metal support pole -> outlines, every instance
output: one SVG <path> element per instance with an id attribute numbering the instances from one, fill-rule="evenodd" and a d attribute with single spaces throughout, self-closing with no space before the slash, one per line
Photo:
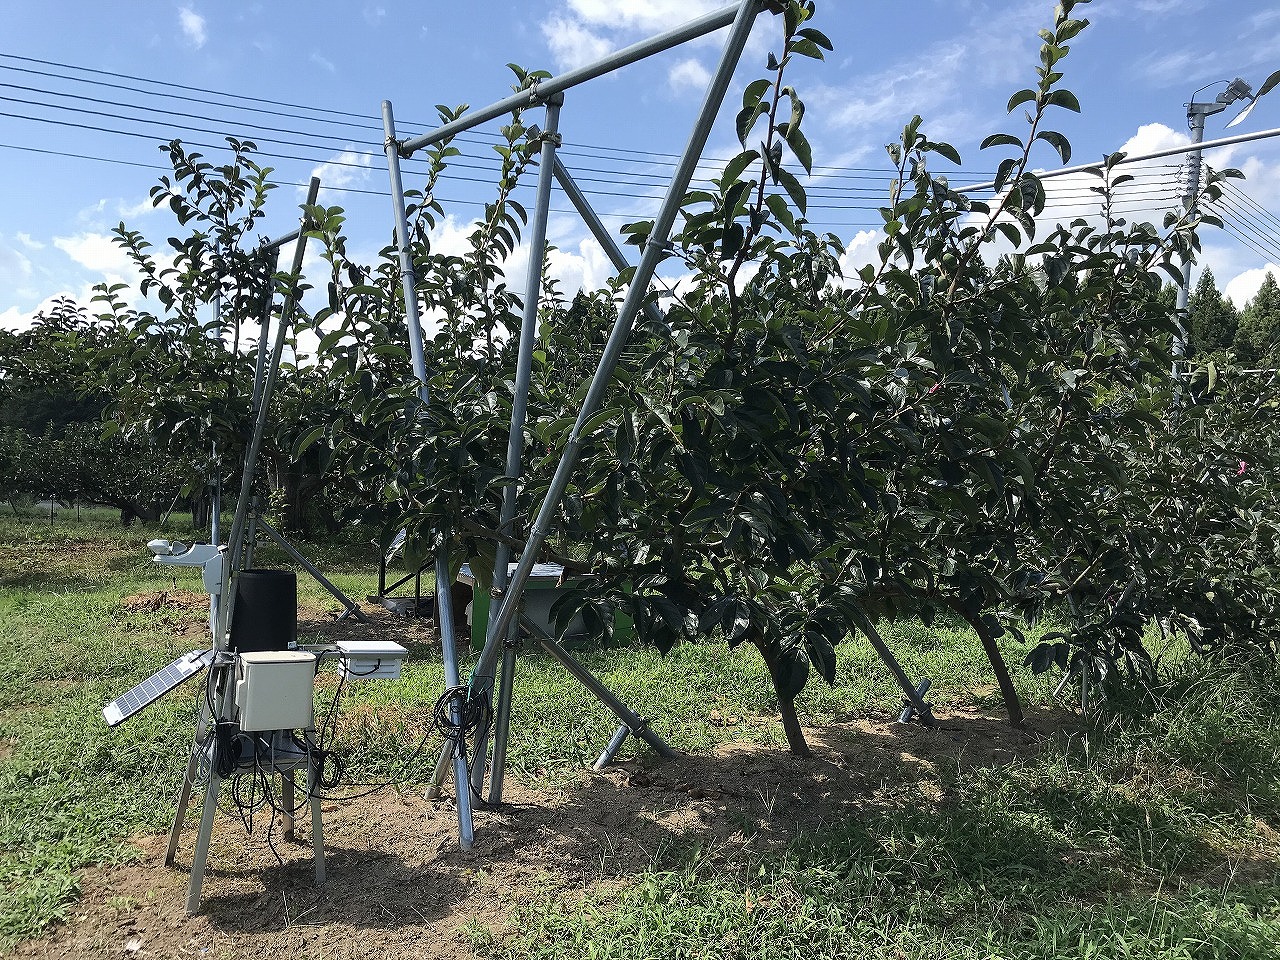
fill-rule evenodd
<path id="1" fill-rule="evenodd" d="M 1202 151 L 1199 146 L 1203 141 L 1206 115 L 1203 111 L 1189 110 L 1188 118 L 1191 126 L 1192 142 L 1197 147 L 1190 152 L 1188 159 L 1187 187 L 1182 200 L 1189 220 L 1193 221 L 1197 211 L 1201 174 Z M 1179 379 L 1179 364 L 1186 357 L 1188 332 L 1185 323 L 1191 280 L 1191 258 L 1189 252 L 1182 265 L 1182 280 L 1177 292 L 1177 330 L 1172 347 L 1173 359 L 1173 374 L 1175 382 Z"/>
<path id="2" fill-rule="evenodd" d="M 326 865 L 323 838 L 322 813 L 323 802 L 320 793 L 320 764 L 313 753 L 308 758 L 307 786 L 311 815 L 311 836 L 315 873 L 316 886 L 322 886 L 326 880 Z"/>
<path id="3" fill-rule="evenodd" d="M 395 221 L 395 230 L 398 247 L 410 351 L 414 373 L 420 384 L 419 394 L 424 406 L 429 400 L 428 382 L 415 273 L 413 265 L 411 243 L 400 164 L 400 146 L 395 137 L 395 126 L 391 101 L 383 101 L 382 108 L 385 135 L 384 150 L 387 158 Z"/>
<path id="4" fill-rule="evenodd" d="M 855 624 L 866 635 L 880 659 L 886 666 L 903 692 L 907 702 L 918 716 L 922 724 L 930 726 L 935 723 L 930 707 L 923 699 L 923 690 L 912 683 L 899 662 L 864 612 L 859 610 L 854 616 Z"/>
<path id="5" fill-rule="evenodd" d="M 517 663 L 518 643 L 517 638 L 508 638 L 504 645 L 494 718 L 494 748 L 488 802 L 492 804 L 501 804 L 505 773 L 505 764 L 508 745 L 515 672 Z"/>
<path id="6" fill-rule="evenodd" d="M 520 621 L 525 630 L 534 638 L 545 651 L 564 666 L 569 673 L 603 704 L 614 713 L 623 724 L 665 758 L 673 758 L 678 755 L 664 740 L 650 729 L 647 721 L 629 708 L 606 686 L 557 642 L 543 631 L 537 623 L 522 615 Z"/>
<path id="7" fill-rule="evenodd" d="M 364 623 L 369 623 L 368 619 L 359 608 L 357 604 L 349 598 L 337 587 L 312 563 L 272 526 L 259 516 L 256 521 L 258 527 L 262 530 L 296 562 L 301 566 L 347 609 L 343 616 L 352 615 Z"/>
<path id="8" fill-rule="evenodd" d="M 600 756 L 593 765 L 592 769 L 598 772 L 611 764 L 623 745 L 631 729 L 625 724 L 621 724 Z"/>
<path id="9" fill-rule="evenodd" d="M 492 597 L 499 598 L 505 594 L 511 551 L 506 538 L 512 536 L 517 512 L 518 486 L 522 477 L 524 434 L 535 344 L 555 154 L 559 139 L 558 124 L 563 96 L 557 95 L 545 105 L 545 125 L 541 141 L 535 205 L 529 237 L 529 255 L 505 467 L 508 482 L 503 489 L 499 531 L 504 537 L 497 542 L 492 579 Z M 512 620 L 504 634 L 496 634 L 491 626 L 487 631 L 486 645 L 504 635 L 507 643 L 503 659 L 503 690 L 499 691 L 494 732 L 494 767 L 491 780 L 490 802 L 500 802 L 510 713 L 511 674 L 514 669 L 516 624 Z M 472 783 L 477 792 L 483 787 L 488 739 L 485 723 L 477 734 L 472 762 Z M 494 676 L 490 673 L 473 672 L 471 683 L 473 695 L 485 696 L 492 688 Z"/>
<path id="10" fill-rule="evenodd" d="M 306 243 L 306 229 L 300 229 L 289 278 L 290 287 L 282 305 L 281 314 L 276 330 L 271 357 L 263 379 L 260 402 L 243 468 L 240 494 L 229 540 L 229 562 L 225 564 L 222 588 L 221 620 L 215 641 L 215 648 L 220 650 L 232 617 L 235 598 L 230 586 L 233 572 L 239 572 L 254 477 L 264 435 L 267 416 L 293 312 L 296 307 L 298 278 L 301 273 Z M 315 205 L 320 185 L 319 178 L 311 178 L 306 203 L 307 208 Z M 308 215 L 304 213 L 304 228 Z"/>
<path id="11" fill-rule="evenodd" d="M 170 867 L 174 864 L 180 836 L 185 819 L 198 767 L 198 756 L 197 747 L 193 744 L 179 794 L 176 812 L 169 836 L 165 859 L 165 865 Z"/>
<path id="12" fill-rule="evenodd" d="M 760 0 L 746 0 L 746 2 L 730 5 L 691 21 L 666 33 L 650 38 L 611 54 L 595 62 L 542 81 L 531 88 L 505 98 L 485 108 L 473 111 L 424 135 L 406 141 L 400 148 L 401 155 L 407 157 L 422 148 L 440 142 L 483 123 L 529 106 L 547 102 L 556 94 L 707 34 L 733 23 L 750 7 L 764 8 Z M 759 10 L 752 11 L 753 17 Z"/>
<path id="13" fill-rule="evenodd" d="M 424 794 L 425 798 L 431 800 L 439 797 L 449 766 L 452 762 L 455 746 L 452 739 L 445 739 L 440 752 L 427 788 Z"/>
<path id="14" fill-rule="evenodd" d="M 449 564 L 447 552 L 443 547 L 437 551 L 435 566 L 437 605 L 440 617 L 440 634 L 446 687 L 450 689 L 459 687 L 459 675 L 454 628 Z M 470 784 L 465 757 L 462 750 L 455 750 L 453 762 L 460 844 L 463 850 L 471 850 L 474 839 Z M 450 703 L 451 717 L 460 737 L 463 720 L 463 709 L 456 696 Z"/>
<path id="15" fill-rule="evenodd" d="M 588 228 L 609 258 L 614 267 L 620 274 L 632 266 L 588 200 L 557 155 L 553 159 L 553 171 L 558 182 Z M 651 303 L 646 303 L 644 309 L 648 318 L 655 323 L 661 323 L 662 317 L 657 307 Z"/>
<path id="16" fill-rule="evenodd" d="M 282 836 L 287 841 L 291 841 L 295 838 L 296 830 L 296 784 L 293 772 L 289 770 L 280 770 L 282 823 Z"/>
<path id="17" fill-rule="evenodd" d="M 241 569 L 249 569 L 253 568 L 256 549 L 258 524 L 260 520 L 260 508 L 256 497 L 251 515 L 250 515 L 242 558 Z"/>
<path id="18" fill-rule="evenodd" d="M 917 708 L 913 702 L 908 701 L 899 718 L 900 723 L 909 723 L 917 712 Z M 931 687 L 931 680 L 926 678 L 915 688 L 916 698 L 923 703 L 923 696 L 928 692 Z"/>
<path id="19" fill-rule="evenodd" d="M 269 261 L 270 267 L 264 288 L 263 301 L 260 317 L 260 328 L 256 361 L 252 403 L 253 415 L 257 415 L 261 404 L 263 383 L 265 376 L 268 344 L 270 340 L 270 332 L 274 287 L 274 277 L 279 265 L 279 248 L 264 248 L 264 261 L 266 252 L 270 252 Z"/>
<path id="20" fill-rule="evenodd" d="M 217 801 L 221 785 L 221 778 L 216 769 L 218 749 L 215 738 L 210 755 L 210 771 L 190 874 L 185 908 L 188 916 L 194 916 L 199 910 L 200 894 L 211 836 L 214 815 L 217 809 Z"/>
<path id="21" fill-rule="evenodd" d="M 501 637 L 514 618 L 525 585 L 563 497 L 580 454 L 582 432 L 602 402 L 660 260 L 665 257 L 665 247 L 685 195 L 756 18 L 762 8 L 756 0 L 742 0 L 720 61 L 711 81 L 687 145 L 681 157 L 603 353 L 532 528 L 524 550 L 499 610 L 491 613 L 490 637 Z M 476 672 L 491 670 L 499 652 L 498 643 L 487 642 Z"/>

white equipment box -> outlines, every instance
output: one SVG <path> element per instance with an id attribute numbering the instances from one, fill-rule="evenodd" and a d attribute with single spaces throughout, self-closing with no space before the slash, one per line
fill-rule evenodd
<path id="1" fill-rule="evenodd" d="M 374 641 L 340 640 L 335 643 L 339 653 L 340 676 L 345 680 L 400 679 L 403 661 L 408 656 L 406 648 L 392 641 Z"/>
<path id="2" fill-rule="evenodd" d="M 240 729 L 246 731 L 257 731 L 310 728 L 313 724 L 316 659 L 312 653 L 295 651 L 245 653 L 239 656 L 237 667 L 236 701 Z"/>

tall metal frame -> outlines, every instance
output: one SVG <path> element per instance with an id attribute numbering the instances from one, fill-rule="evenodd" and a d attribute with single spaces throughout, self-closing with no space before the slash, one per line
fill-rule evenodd
<path id="1" fill-rule="evenodd" d="M 518 606 L 536 558 L 578 459 L 582 428 L 600 403 L 648 291 L 683 200 L 757 16 L 772 6 L 767 0 L 743 0 L 614 53 L 591 64 L 539 82 L 524 90 L 413 139 L 397 140 L 391 101 L 382 103 L 387 158 L 413 368 L 423 403 L 429 403 L 428 378 L 400 161 L 419 150 L 521 108 L 544 106 L 537 193 L 530 231 L 531 252 L 525 292 L 507 456 L 507 474 L 514 481 L 504 489 L 500 524 L 508 534 L 516 519 L 517 495 L 541 282 L 541 270 L 552 182 L 558 180 L 619 271 L 630 266 L 556 155 L 559 115 L 566 90 L 720 29 L 732 28 L 668 190 L 538 517 L 513 572 L 508 576 L 511 552 L 504 539 L 498 542 L 491 592 L 500 605 L 490 616 L 485 644 L 471 676 L 471 694 L 483 709 L 471 771 L 462 755 L 449 756 L 452 742 L 447 740 L 433 781 L 438 784 L 452 759 L 461 845 L 469 849 L 474 835 L 470 795 L 481 790 L 485 775 L 490 703 L 499 657 L 504 665 L 494 721 L 494 759 L 489 800 L 501 801 L 514 672 Z M 544 636 L 538 641 L 622 720 L 616 744 L 630 731 L 664 754 L 673 754 L 665 742 L 554 641 Z M 448 531 L 436 531 L 441 545 L 436 558 L 436 584 L 447 685 L 457 684 L 457 644 L 451 617 L 445 614 L 449 601 Z M 460 721 L 462 706 L 454 699 L 455 721 Z"/>
<path id="2" fill-rule="evenodd" d="M 430 133 L 403 141 L 397 140 L 391 103 L 383 101 L 384 131 L 412 359 L 423 402 L 428 402 L 427 375 L 400 159 L 516 109 L 543 106 L 547 114 L 541 140 L 537 195 L 530 228 L 531 248 L 518 353 L 506 471 L 512 482 L 504 489 L 498 542 L 492 580 L 492 598 L 485 643 L 472 673 L 471 697 L 481 714 L 469 777 L 465 758 L 451 756 L 453 741 L 446 741 L 431 784 L 437 791 L 451 759 L 458 796 L 459 835 L 464 849 L 470 847 L 473 834 L 470 793 L 479 796 L 485 779 L 489 725 L 494 724 L 494 751 L 488 801 L 501 801 L 515 665 L 515 640 L 522 596 L 580 456 L 582 431 L 601 404 L 639 312 L 660 316 L 647 298 L 683 201 L 758 14 L 780 10 L 772 0 L 742 0 L 575 70 L 536 83 L 527 89 L 445 124 Z M 641 255 L 581 407 L 514 569 L 508 575 L 518 485 L 521 481 L 521 457 L 551 184 L 558 182 L 619 273 L 632 267 L 557 155 L 559 116 L 566 90 L 725 27 L 730 27 L 720 58 Z M 631 732 L 667 756 L 672 750 L 565 650 L 525 620 L 524 625 L 538 643 L 619 717 L 622 723 L 596 766 L 609 762 Z M 929 714 L 921 693 L 907 678 L 890 651 L 877 649 L 923 720 Z M 440 621 L 447 683 L 451 684 L 450 663 L 456 672 L 456 640 L 451 620 L 442 614 Z M 437 590 L 443 607 L 449 587 L 446 531 L 438 531 Z M 489 716 L 499 657 L 502 668 L 495 713 Z"/>

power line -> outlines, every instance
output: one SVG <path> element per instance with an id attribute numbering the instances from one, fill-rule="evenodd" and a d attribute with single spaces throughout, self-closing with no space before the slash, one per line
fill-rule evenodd
<path id="1" fill-rule="evenodd" d="M 208 100 L 188 95 L 195 92 L 237 101 L 283 107 L 342 118 L 341 125 L 352 128 L 382 132 L 382 125 L 369 122 L 368 115 L 349 111 L 280 101 L 200 87 L 44 59 L 1 53 L 0 58 L 128 81 L 186 92 L 182 94 L 162 93 L 102 80 L 94 80 L 25 67 L 0 64 L 5 69 L 69 81 L 113 88 L 146 95 L 229 108 L 305 121 L 320 122 L 320 117 L 303 117 L 266 107 Z M 623 154 L 619 162 L 644 162 L 673 167 L 679 159 L 678 154 L 571 141 L 566 140 L 565 154 L 574 156 L 573 147 L 590 150 L 599 159 L 611 159 L 597 156 L 602 152 Z M 832 171 L 875 174 L 879 177 L 891 178 L 882 168 L 815 164 L 814 171 Z M 465 136 L 458 139 L 489 144 L 503 139 L 494 134 Z M 947 171 L 948 175 L 979 176 L 990 175 L 990 170 L 969 170 L 959 168 Z M 439 125 L 438 121 L 427 123 L 408 121 L 401 126 L 431 128 Z M 719 166 L 732 157 L 705 157 L 704 163 Z M 645 158 L 641 160 L 626 160 L 627 155 Z"/>
<path id="2" fill-rule="evenodd" d="M 371 150 L 361 150 L 351 143 L 327 137 L 328 143 L 300 142 L 276 137 L 258 137 L 255 141 L 294 149 L 331 150 L 342 156 L 368 159 L 367 163 L 328 157 L 316 157 L 268 151 L 260 151 L 266 157 L 316 163 L 362 170 L 371 169 L 373 158 L 382 156 Z M 155 125 L 157 121 L 120 115 L 116 113 L 71 105 L 14 97 L 4 97 L 9 102 L 142 124 Z M 886 199 L 883 187 L 811 186 L 807 190 L 810 197 L 847 199 L 858 196 Z M 104 106 L 133 109 L 132 105 L 113 100 L 72 95 L 21 85 L 0 83 L 0 87 L 63 97 L 70 97 Z M 225 136 L 225 131 L 191 124 L 170 122 L 163 136 L 154 133 L 155 139 L 172 139 L 172 129 Z M 496 169 L 496 158 L 489 164 L 474 161 L 479 158 L 452 159 L 451 166 L 490 173 Z M 605 168 L 585 167 L 579 169 L 610 175 L 606 177 L 578 176 L 583 183 L 616 183 L 618 171 Z M 135 108 L 154 113 L 216 123 L 225 122 L 218 118 L 184 114 L 169 110 L 142 106 Z M 311 136 L 304 131 L 276 128 L 254 123 L 244 124 L 267 132 Z M 630 178 L 649 177 L 649 182 L 636 185 L 663 188 L 667 181 L 657 176 L 631 173 Z M 1064 191 L 1054 197 L 1078 196 L 1087 198 L 1093 195 L 1092 191 L 1078 188 L 1074 194 Z M 602 190 L 588 191 L 600 196 L 623 196 L 631 198 L 633 194 Z M 62 122 L 23 114 L 9 114 L 13 117 L 40 122 Z M 461 176 L 456 178 L 465 182 L 488 183 L 488 179 Z M 100 132 L 113 132 L 104 127 L 82 126 Z M 828 209 L 848 208 L 839 204 L 825 204 Z M 1137 195 L 1138 191 L 1130 187 L 1126 194 Z M 208 144 L 197 144 L 205 148 L 217 149 Z M 851 208 L 864 208 L 859 204 L 853 204 Z M 1145 176 L 1159 176 L 1158 171 Z M 138 134 L 114 131 L 123 135 Z"/>
<path id="3" fill-rule="evenodd" d="M 1244 203 L 1262 216 L 1280 230 L 1280 219 L 1268 209 L 1255 200 L 1239 186 L 1229 181 L 1225 181 L 1228 194 Z"/>

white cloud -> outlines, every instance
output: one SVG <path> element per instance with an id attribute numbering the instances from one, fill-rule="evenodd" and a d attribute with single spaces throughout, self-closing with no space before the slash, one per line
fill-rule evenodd
<path id="1" fill-rule="evenodd" d="M 566 249 L 558 248 L 552 250 L 549 257 L 550 272 L 557 282 L 564 298 L 570 299 L 580 290 L 592 291 L 603 287 L 606 281 L 617 273 L 599 243 L 593 238 L 585 238 L 578 243 L 576 253 Z M 522 249 L 527 265 L 527 247 Z M 523 268 L 519 276 L 523 279 Z"/>
<path id="2" fill-rule="evenodd" d="M 1243 309 L 1248 302 L 1255 296 L 1269 271 L 1276 279 L 1280 281 L 1280 265 L 1270 261 L 1261 267 L 1244 271 L 1230 280 L 1221 291 L 1239 308 Z"/>
<path id="3" fill-rule="evenodd" d="M 1217 68 L 1198 50 L 1183 49 L 1170 51 L 1166 50 L 1149 52 L 1134 63 L 1133 71 L 1153 85 L 1163 87 L 1193 83 L 1218 73 Z"/>
<path id="4" fill-rule="evenodd" d="M 322 68 L 327 72 L 332 74 L 336 73 L 336 67 L 333 62 L 319 53 L 313 51 L 309 57 L 310 62 Z"/>
<path id="5" fill-rule="evenodd" d="M 579 21 L 557 16 L 542 26 L 542 30 L 558 66 L 564 70 L 573 69 L 600 59 L 613 50 L 613 45 L 603 37 L 593 32 Z"/>
<path id="6" fill-rule="evenodd" d="M 133 263 L 125 252 L 115 243 L 112 234 L 83 233 L 78 235 L 66 237 L 57 237 L 53 239 L 54 246 L 65 253 L 79 265 L 95 273 L 118 278 L 132 275 L 135 269 Z"/>
<path id="7" fill-rule="evenodd" d="M 840 258 L 839 262 L 846 284 L 853 283 L 858 269 L 869 264 L 879 264 L 880 260 L 878 246 L 884 235 L 877 230 L 863 230 L 856 233 L 846 244 L 845 252 Z"/>
<path id="8" fill-rule="evenodd" d="M 320 178 L 323 198 L 324 189 L 345 188 L 367 183 L 371 174 L 372 158 L 368 153 L 347 150 L 336 155 L 328 161 L 317 166 L 312 170 L 310 176 Z M 298 191 L 300 195 L 305 195 L 305 188 L 299 186 Z"/>
<path id="9" fill-rule="evenodd" d="M 36 240 L 26 233 L 20 232 L 15 235 L 17 240 L 24 246 L 32 250 L 41 250 L 45 248 L 46 244 Z"/>
<path id="10" fill-rule="evenodd" d="M 700 94 L 706 90 L 711 80 L 711 74 L 698 60 L 691 58 L 681 61 L 671 68 L 668 74 L 668 81 L 673 93 L 679 94 L 690 93 Z"/>
<path id="11" fill-rule="evenodd" d="M 725 5 L 717 0 L 628 0 L 622 4 L 614 0 L 569 0 L 569 7 L 580 20 L 589 24 L 614 30 L 655 33 L 671 29 L 681 24 L 716 10 Z"/>
<path id="12" fill-rule="evenodd" d="M 0 239 L 0 285 L 8 287 L 25 280 L 31 276 L 33 269 L 31 260 L 22 252 Z"/>
<path id="13" fill-rule="evenodd" d="M 560 69 L 572 69 L 595 61 L 637 37 L 657 34 L 671 29 L 722 7 L 720 0 L 628 0 L 624 4 L 611 0 L 568 0 L 568 15 L 557 15 L 542 25 L 542 32 Z M 714 35 L 707 35 L 692 42 L 715 42 Z"/>
<path id="14" fill-rule="evenodd" d="M 203 48 L 207 40 L 206 20 L 187 6 L 179 9 L 179 19 L 181 30 L 190 43 L 197 49 Z"/>
<path id="15" fill-rule="evenodd" d="M 96 305 L 91 302 L 94 292 L 90 286 L 85 286 L 78 294 L 65 289 L 49 295 L 28 310 L 16 305 L 0 311 L 0 329 L 15 331 L 26 330 L 33 326 L 34 320 L 38 314 L 51 312 L 58 300 L 70 299 L 89 310 L 91 315 Z"/>
<path id="16" fill-rule="evenodd" d="M 366 4 L 361 12 L 366 22 L 373 26 L 377 26 L 384 20 L 387 15 L 387 10 L 383 5 Z"/>
<path id="17" fill-rule="evenodd" d="M 1204 0 L 1135 0 L 1133 10 L 1141 14 L 1167 15 L 1173 13 L 1189 13 L 1201 9 L 1204 5 Z"/>
<path id="18" fill-rule="evenodd" d="M 129 204 L 122 199 L 117 202 L 116 208 L 118 216 L 126 222 L 152 213 L 158 210 L 149 196 L 133 204 Z"/>

